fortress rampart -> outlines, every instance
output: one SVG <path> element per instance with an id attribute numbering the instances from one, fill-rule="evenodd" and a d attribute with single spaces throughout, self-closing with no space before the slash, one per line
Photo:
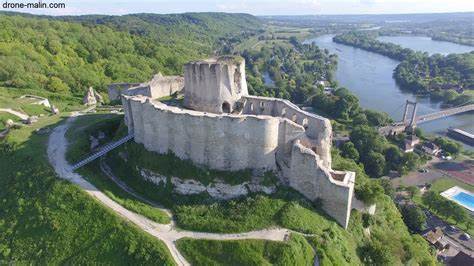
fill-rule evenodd
<path id="1" fill-rule="evenodd" d="M 184 95 L 184 106 L 170 106 L 148 95 L 133 95 L 125 92 L 121 97 L 125 113 L 125 121 L 130 132 L 134 132 L 135 141 L 144 145 L 147 150 L 163 154 L 170 151 L 180 158 L 215 169 L 231 171 L 247 169 L 251 169 L 259 173 L 270 170 L 279 174 L 285 182 L 312 201 L 321 200 L 323 209 L 343 226 L 347 227 L 351 211 L 355 177 L 355 173 L 332 170 L 330 153 L 332 132 L 330 120 L 304 111 L 288 101 L 274 98 L 250 96 L 246 94 L 246 84 L 241 80 L 232 85 L 227 81 L 241 78 L 244 73 L 243 62 L 238 66 L 228 67 L 229 62 L 227 57 L 221 66 L 218 60 L 190 63 L 185 69 L 186 80 L 193 79 L 191 88 L 185 82 Z M 195 96 L 200 91 L 206 95 Z"/>
<path id="2" fill-rule="evenodd" d="M 179 76 L 164 76 L 160 73 L 157 73 L 149 82 L 143 83 L 118 83 L 110 84 L 108 88 L 108 92 L 109 100 L 120 100 L 120 94 L 133 95 L 140 95 L 147 96 L 153 98 L 159 98 L 171 95 L 184 89 L 184 78 Z"/>
<path id="3" fill-rule="evenodd" d="M 243 105 L 243 114 L 260 115 L 269 115 L 269 116 L 285 118 L 302 126 L 305 130 L 305 135 L 306 137 L 303 142 L 306 146 L 314 151 L 321 159 L 326 167 L 331 168 L 331 157 L 330 152 L 332 140 L 332 128 L 329 120 L 325 118 L 304 111 L 292 103 L 290 101 L 276 98 L 253 96 L 246 96 L 242 97 Z"/>
<path id="4" fill-rule="evenodd" d="M 222 115 L 200 112 L 167 105 L 144 97 L 136 96 L 123 96 L 124 105 L 128 105 L 126 119 L 129 130 L 133 130 L 135 135 L 135 141 L 144 145 L 148 150 L 163 153 L 171 151 L 181 159 L 188 159 L 197 164 L 206 165 L 213 169 L 226 170 L 236 170 L 253 169 L 265 171 L 270 170 L 276 170 L 275 153 L 280 143 L 296 137 L 304 132 L 303 128 L 292 122 L 283 119 L 266 116 L 238 115 Z"/>

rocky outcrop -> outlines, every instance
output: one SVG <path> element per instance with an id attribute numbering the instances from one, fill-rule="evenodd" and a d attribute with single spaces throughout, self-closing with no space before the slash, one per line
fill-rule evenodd
<path id="1" fill-rule="evenodd" d="M 105 101 L 103 101 L 103 97 L 99 94 L 91 87 L 89 87 L 83 99 L 83 104 L 88 105 L 95 105 L 99 103 L 101 104 Z"/>
<path id="2" fill-rule="evenodd" d="M 53 115 L 59 114 L 59 110 L 56 106 L 52 105 L 51 106 L 50 110 Z"/>
<path id="3" fill-rule="evenodd" d="M 261 192 L 267 194 L 273 194 L 276 190 L 276 186 L 265 186 L 252 182 L 246 182 L 236 185 L 227 184 L 221 181 L 214 182 L 207 185 L 193 179 L 183 179 L 176 177 L 172 177 L 168 178 L 165 176 L 158 174 L 146 169 L 138 169 L 140 174 L 144 179 L 157 185 L 165 185 L 171 182 L 174 192 L 184 195 L 189 195 L 202 193 L 206 192 L 213 198 L 224 200 L 227 200 L 248 195 L 250 193 L 254 193 Z"/>

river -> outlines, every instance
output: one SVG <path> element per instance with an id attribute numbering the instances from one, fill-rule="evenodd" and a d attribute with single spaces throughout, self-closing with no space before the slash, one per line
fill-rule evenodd
<path id="1" fill-rule="evenodd" d="M 401 91 L 392 76 L 393 71 L 399 62 L 382 55 L 349 46 L 336 43 L 331 40 L 334 35 L 324 35 L 312 39 L 306 40 L 305 43 L 309 43 L 313 42 L 321 48 L 328 49 L 330 52 L 338 55 L 338 68 L 336 72 L 336 78 L 340 86 L 346 87 L 358 96 L 362 107 L 388 113 L 394 120 L 400 120 L 403 114 L 403 110 L 406 100 L 415 101 L 419 102 L 417 115 L 431 113 L 441 110 L 440 103 L 432 102 L 426 97 L 418 97 L 409 92 Z M 456 127 L 472 133 L 474 130 L 473 114 L 461 114 L 458 115 L 421 124 L 420 126 L 425 132 L 444 135 L 448 127 Z M 445 42 L 432 41 L 428 52 L 441 48 L 435 48 L 438 43 L 442 43 L 446 46 Z M 408 37 L 404 37 L 404 47 L 408 47 Z M 412 37 L 415 43 L 418 37 Z M 474 148 L 464 145 L 467 148 L 474 150 Z M 459 45 L 453 43 L 451 48 Z"/>
<path id="2" fill-rule="evenodd" d="M 385 42 L 389 42 L 397 44 L 405 48 L 409 48 L 417 51 L 428 52 L 429 54 L 433 54 L 437 53 L 445 55 L 451 53 L 464 53 L 469 52 L 474 50 L 474 47 L 452 43 L 450 42 L 433 40 L 429 37 L 417 36 L 382 36 L 376 39 Z"/>

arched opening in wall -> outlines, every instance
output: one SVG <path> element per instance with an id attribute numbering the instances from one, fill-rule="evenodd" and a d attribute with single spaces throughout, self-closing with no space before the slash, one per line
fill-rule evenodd
<path id="1" fill-rule="evenodd" d="M 291 118 L 292 121 L 296 123 L 297 121 L 297 115 L 295 114 L 293 114 Z"/>
<path id="2" fill-rule="evenodd" d="M 306 131 L 308 128 L 308 120 L 309 119 L 305 118 L 302 120 L 302 125 Z"/>
<path id="3" fill-rule="evenodd" d="M 282 109 L 281 113 L 281 117 L 285 117 L 286 115 L 286 107 Z"/>
<path id="4" fill-rule="evenodd" d="M 227 102 L 223 102 L 222 107 L 222 112 L 225 113 L 229 113 L 231 112 L 231 108 L 229 103 Z"/>
<path id="5" fill-rule="evenodd" d="M 241 83 L 240 78 L 241 74 L 239 68 L 236 68 L 234 72 L 234 84 L 236 88 L 237 91 L 236 91 L 239 95 L 241 92 Z"/>
<path id="6" fill-rule="evenodd" d="M 260 102 L 260 112 L 262 113 L 264 111 L 265 107 L 265 103 L 264 102 Z"/>
<path id="7" fill-rule="evenodd" d="M 253 115 L 254 111 L 254 107 L 253 103 L 250 103 L 249 106 L 250 113 L 252 113 Z"/>

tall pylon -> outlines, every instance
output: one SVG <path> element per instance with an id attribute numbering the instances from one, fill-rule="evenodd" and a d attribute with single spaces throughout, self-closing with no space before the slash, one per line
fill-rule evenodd
<path id="1" fill-rule="evenodd" d="M 417 102 L 413 102 L 408 100 L 406 100 L 406 102 L 403 116 L 402 121 L 407 127 L 412 129 L 413 130 L 416 126 L 416 118 L 417 106 Z M 408 119 L 409 107 L 412 106 L 412 112 L 411 117 L 409 121 L 407 121 Z"/>

